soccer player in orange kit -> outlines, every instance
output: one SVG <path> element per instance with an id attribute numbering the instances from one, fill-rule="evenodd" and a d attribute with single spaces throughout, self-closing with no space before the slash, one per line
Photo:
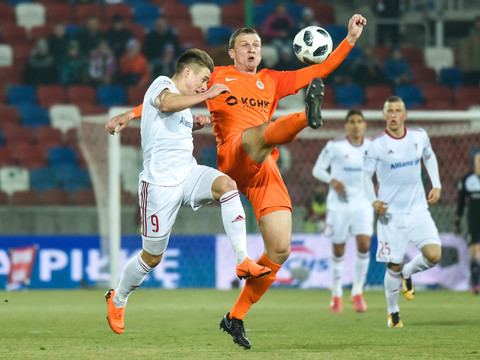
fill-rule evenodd
<path id="1" fill-rule="evenodd" d="M 231 335 L 235 343 L 248 350 L 252 346 L 245 333 L 243 320 L 252 305 L 259 301 L 275 280 L 277 272 L 289 256 L 292 230 L 291 201 L 276 162 L 279 155 L 276 146 L 293 141 L 301 130 L 308 126 L 315 128 L 321 127 L 321 105 L 324 89 L 321 79 L 326 77 L 344 60 L 361 34 L 366 21 L 362 15 L 354 14 L 349 21 L 347 36 L 323 63 L 313 65 L 294 71 L 275 71 L 267 69 L 256 71 L 261 61 L 261 39 L 254 29 L 242 28 L 235 31 L 230 38 L 228 53 L 235 65 L 215 67 L 210 79 L 210 83 L 225 83 L 231 91 L 206 102 L 212 117 L 213 130 L 217 140 L 217 161 L 219 170 L 230 176 L 237 184 L 238 188 L 252 204 L 264 242 L 265 250 L 257 263 L 268 267 L 272 270 L 270 274 L 258 279 L 249 278 L 232 309 L 220 320 L 220 328 Z M 308 85 L 306 100 L 306 110 L 271 120 L 279 99 L 295 93 Z M 141 115 L 142 105 L 136 108 L 109 120 L 105 128 L 109 133 L 113 133 L 119 124 L 118 132 L 127 126 L 129 121 Z"/>

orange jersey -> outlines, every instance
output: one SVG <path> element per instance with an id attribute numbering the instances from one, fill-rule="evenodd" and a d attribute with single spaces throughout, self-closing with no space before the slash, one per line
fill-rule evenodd
<path id="1" fill-rule="evenodd" d="M 216 137 L 218 146 L 233 139 L 237 135 L 248 128 L 260 125 L 271 119 L 280 99 L 286 96 L 297 93 L 300 89 L 307 86 L 314 77 L 324 78 L 336 68 L 345 58 L 352 47 L 345 39 L 323 63 L 310 66 L 294 71 L 277 71 L 266 69 L 261 70 L 254 75 L 241 73 L 233 65 L 216 67 L 210 79 L 210 85 L 214 83 L 224 83 L 231 89 L 231 94 L 222 94 L 213 99 L 207 101 L 207 105 L 212 117 L 213 130 Z"/>

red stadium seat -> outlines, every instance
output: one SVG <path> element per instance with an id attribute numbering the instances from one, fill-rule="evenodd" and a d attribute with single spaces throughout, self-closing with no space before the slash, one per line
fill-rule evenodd
<path id="1" fill-rule="evenodd" d="M 87 206 L 94 206 L 96 203 L 95 195 L 93 189 L 81 189 L 74 191 L 73 198 L 73 200 L 76 205 Z"/>
<path id="2" fill-rule="evenodd" d="M 16 152 L 15 156 L 17 161 L 19 165 L 30 170 L 34 169 L 38 169 L 46 167 L 48 165 L 45 153 L 42 149 L 34 145 L 30 144 L 22 144 L 24 145 L 19 144 L 16 148 L 15 152 Z"/>
<path id="3" fill-rule="evenodd" d="M 480 90 L 476 87 L 461 86 L 453 88 L 453 95 L 454 101 L 458 109 L 467 109 L 471 106 L 480 104 Z"/>
<path id="4" fill-rule="evenodd" d="M 10 4 L 1 2 L 3 3 L 0 3 L 0 22 L 2 29 L 4 25 L 8 24 L 12 25 L 16 25 L 16 16 L 14 10 L 14 6 Z"/>
<path id="5" fill-rule="evenodd" d="M 36 139 L 37 145 L 45 154 L 48 149 L 54 147 L 59 147 L 64 146 L 63 134 L 60 129 L 54 128 L 47 126 L 38 126 L 34 131 Z"/>
<path id="6" fill-rule="evenodd" d="M 23 44 L 28 44 L 29 40 L 27 30 L 23 26 L 19 26 L 15 24 L 7 23 L 3 24 L 2 22 L 1 27 L 1 36 L 2 42 L 12 45 Z"/>
<path id="7" fill-rule="evenodd" d="M 8 146 L 11 142 L 19 142 L 17 141 L 32 143 L 36 143 L 31 128 L 24 126 L 13 126 L 3 126 L 2 130 L 5 142 Z"/>
<path id="8" fill-rule="evenodd" d="M 43 196 L 43 203 L 48 206 L 60 206 L 71 205 L 70 194 L 68 191 L 61 189 L 49 189 L 44 191 Z"/>
<path id="9" fill-rule="evenodd" d="M 39 40 L 37 39 L 43 38 L 48 39 L 48 37 L 52 34 L 53 30 L 53 25 L 51 24 L 46 24 L 48 25 L 36 26 L 32 27 L 30 31 L 30 38 L 31 42 L 35 43 Z"/>
<path id="10" fill-rule="evenodd" d="M 61 22 L 67 25 L 75 24 L 74 10 L 73 6 L 65 3 L 54 3 L 46 5 L 47 24 L 54 25 L 59 22 Z"/>
<path id="11" fill-rule="evenodd" d="M 436 105 L 441 109 L 453 108 L 452 93 L 449 87 L 441 85 L 424 85 L 422 89 L 423 98 L 425 103 L 428 107 L 428 109 L 434 109 Z"/>
<path id="12" fill-rule="evenodd" d="M 200 27 L 191 25 L 180 25 L 176 27 L 179 42 L 182 47 L 191 48 L 198 48 L 203 50 L 207 47 L 202 29 Z"/>
<path id="13" fill-rule="evenodd" d="M 9 205 L 10 202 L 8 194 L 4 191 L 0 190 L 0 205 Z"/>
<path id="14" fill-rule="evenodd" d="M 424 66 L 426 65 L 420 64 L 415 64 L 411 66 L 411 69 L 414 82 L 417 86 L 421 86 L 429 84 L 437 84 L 437 78 L 436 71 L 432 68 Z"/>
<path id="15" fill-rule="evenodd" d="M 386 85 L 369 85 L 364 88 L 365 105 L 369 108 L 377 108 L 380 103 L 380 109 L 388 96 L 393 95 L 393 92 L 390 86 Z"/>
<path id="16" fill-rule="evenodd" d="M 222 6 L 221 10 L 221 19 L 222 25 L 229 26 L 234 29 L 240 28 L 245 26 L 245 8 L 244 4 L 240 3 L 236 3 L 234 4 L 227 4 Z"/>
<path id="17" fill-rule="evenodd" d="M 41 198 L 39 193 L 35 190 L 32 189 L 30 190 L 17 191 L 12 194 L 12 203 L 13 205 L 22 206 L 41 205 Z"/>
<path id="18" fill-rule="evenodd" d="M 67 99 L 68 103 L 75 104 L 75 105 L 96 104 L 96 92 L 94 87 L 86 85 L 79 85 L 77 86 L 69 86 L 67 89 Z"/>
<path id="19" fill-rule="evenodd" d="M 104 9 L 104 18 L 106 23 L 111 24 L 112 20 L 112 18 L 116 15 L 120 15 L 126 24 L 127 23 L 132 23 L 134 18 L 132 8 L 127 4 L 110 4 L 112 5 L 105 6 Z"/>
<path id="20" fill-rule="evenodd" d="M 321 2 L 316 2 L 309 0 L 298 0 L 295 2 L 299 5 L 310 8 L 314 13 L 314 19 L 319 22 L 320 26 L 331 25 L 336 24 L 335 11 L 334 7 L 330 4 L 325 3 Z"/>
<path id="21" fill-rule="evenodd" d="M 170 2 L 170 3 L 164 5 L 162 9 L 163 15 L 167 20 L 170 26 L 176 28 L 181 25 L 191 25 L 191 19 L 189 9 L 189 7 L 183 4 L 179 3 Z"/>
<path id="22" fill-rule="evenodd" d="M 382 64 L 384 65 L 391 51 L 389 47 L 383 46 L 376 46 L 373 48 L 373 52 L 376 57 L 378 57 Z"/>
<path id="23" fill-rule="evenodd" d="M 143 103 L 143 99 L 147 89 L 148 89 L 148 86 L 129 86 L 127 89 L 127 105 L 132 106 L 136 106 L 142 103 Z"/>
<path id="24" fill-rule="evenodd" d="M 0 123 L 0 129 L 2 129 L 2 125 L 9 124 L 20 125 L 20 115 L 17 107 L 4 105 L 0 105 L 0 114 L 2 114 L 1 120 Z"/>
<path id="25" fill-rule="evenodd" d="M 66 94 L 65 90 L 63 86 L 55 85 L 44 85 L 37 87 L 37 101 L 38 105 L 48 108 L 55 104 L 61 104 L 66 103 Z"/>
<path id="26" fill-rule="evenodd" d="M 405 60 L 410 66 L 417 65 L 424 65 L 424 59 L 423 50 L 417 47 L 411 46 L 405 46 L 400 49 L 401 52 Z"/>
<path id="27" fill-rule="evenodd" d="M 0 67 L 0 84 L 3 88 L 7 87 L 11 85 L 19 85 L 23 83 L 23 79 L 24 65 L 26 64 L 18 64 L 18 63 L 11 66 Z"/>
<path id="28" fill-rule="evenodd" d="M 16 165 L 16 161 L 13 154 L 11 149 L 5 146 L 0 146 L 0 167 L 5 166 L 9 166 Z"/>
<path id="29" fill-rule="evenodd" d="M 104 23 L 104 14 L 102 6 L 94 4 L 80 4 L 75 7 L 74 11 L 76 23 L 80 25 L 84 25 L 87 19 L 91 17 L 96 17 L 100 24 Z"/>
<path id="30" fill-rule="evenodd" d="M 107 114 L 108 112 L 108 107 L 95 104 L 92 104 L 87 103 L 83 104 L 78 104 L 79 108 L 82 115 L 94 115 Z"/>

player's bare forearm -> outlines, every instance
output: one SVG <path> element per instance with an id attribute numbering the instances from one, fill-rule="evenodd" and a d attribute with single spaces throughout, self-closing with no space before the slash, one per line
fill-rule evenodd
<path id="1" fill-rule="evenodd" d="M 441 197 L 441 189 L 437 188 L 432 188 L 429 193 L 427 201 L 429 205 L 432 205 L 437 204 Z"/>
<path id="2" fill-rule="evenodd" d="M 211 124 L 211 120 L 209 116 L 204 115 L 200 114 L 197 114 L 193 119 L 193 126 L 192 131 L 194 131 L 202 129 L 203 127 L 208 125 Z"/>
<path id="3" fill-rule="evenodd" d="M 131 120 L 135 118 L 135 113 L 131 110 L 128 111 L 124 113 L 113 117 L 106 123 L 105 127 L 106 131 L 110 134 L 115 134 L 115 130 L 116 128 L 116 133 L 119 133 L 128 126 L 128 124 Z"/>
<path id="4" fill-rule="evenodd" d="M 377 214 L 382 215 L 386 214 L 386 213 L 388 209 L 388 204 L 382 201 L 378 200 L 375 200 L 372 205 L 374 208 L 375 212 L 377 212 Z"/>
<path id="5" fill-rule="evenodd" d="M 363 30 L 363 28 L 366 24 L 367 23 L 366 18 L 359 14 L 354 14 L 356 15 L 353 15 L 349 22 L 348 27 L 348 31 L 346 39 L 353 46 L 361 35 Z"/>

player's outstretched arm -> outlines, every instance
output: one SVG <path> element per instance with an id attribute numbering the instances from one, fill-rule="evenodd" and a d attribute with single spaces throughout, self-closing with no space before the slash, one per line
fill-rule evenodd
<path id="1" fill-rule="evenodd" d="M 105 128 L 108 133 L 113 135 L 115 133 L 115 129 L 117 128 L 116 132 L 119 133 L 124 129 L 127 127 L 129 122 L 136 117 L 134 110 L 129 110 L 124 113 L 113 117 L 106 123 Z"/>
<path id="2" fill-rule="evenodd" d="M 211 124 L 211 119 L 209 116 L 201 114 L 197 114 L 193 119 L 193 126 L 192 131 L 194 131 L 202 129 L 203 127 L 208 125 Z"/>

